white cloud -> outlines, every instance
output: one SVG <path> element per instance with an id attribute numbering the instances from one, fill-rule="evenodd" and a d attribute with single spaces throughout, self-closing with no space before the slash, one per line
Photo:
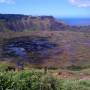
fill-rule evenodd
<path id="1" fill-rule="evenodd" d="M 76 5 L 78 7 L 90 7 L 90 0 L 69 0 L 69 1 L 72 5 Z"/>
<path id="2" fill-rule="evenodd" d="M 14 3 L 14 0 L 0 0 L 0 3 L 4 3 L 9 4 Z"/>

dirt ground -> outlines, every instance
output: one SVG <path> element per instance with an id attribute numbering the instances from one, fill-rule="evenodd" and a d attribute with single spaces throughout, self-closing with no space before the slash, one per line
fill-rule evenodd
<path id="1" fill-rule="evenodd" d="M 83 72 L 78 72 L 70 71 L 66 70 L 68 71 L 62 71 L 56 72 L 54 73 L 53 71 L 52 75 L 58 78 L 65 79 L 69 79 L 67 78 L 73 79 L 86 80 L 90 80 L 90 74 L 87 74 Z"/>

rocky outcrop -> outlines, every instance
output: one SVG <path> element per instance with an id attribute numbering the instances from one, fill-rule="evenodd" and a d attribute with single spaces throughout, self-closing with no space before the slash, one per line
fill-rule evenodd
<path id="1" fill-rule="evenodd" d="M 0 14 L 0 31 L 8 31 L 9 30 L 16 31 L 31 30 L 36 30 L 34 31 L 39 30 L 58 30 L 63 29 L 67 26 L 65 24 L 55 19 L 54 17 L 50 16 L 36 16 L 38 17 L 34 16 L 20 15 L 6 14 Z"/>
<path id="2" fill-rule="evenodd" d="M 35 16 L 25 15 L 11 14 L 0 14 L 0 30 L 1 32 L 5 31 L 3 32 L 7 31 L 5 32 L 12 31 L 17 31 L 15 32 L 19 31 L 17 32 L 24 31 L 38 31 L 42 30 L 43 31 L 47 30 L 48 32 L 48 30 L 51 31 L 69 31 L 67 30 L 71 31 L 69 30 L 74 31 L 81 31 L 90 32 L 90 25 L 86 26 L 71 26 L 67 25 L 61 20 L 59 20 L 51 16 Z"/>

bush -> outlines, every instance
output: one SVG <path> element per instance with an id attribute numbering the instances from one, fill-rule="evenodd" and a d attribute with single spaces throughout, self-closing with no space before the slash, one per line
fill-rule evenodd
<path id="1" fill-rule="evenodd" d="M 78 80 L 62 79 L 56 79 L 56 78 L 52 76 L 47 74 L 48 75 L 45 75 L 41 72 L 37 72 L 33 70 L 34 71 L 29 71 L 13 72 L 0 72 L 0 90 L 90 90 L 90 80 Z"/>
<path id="2" fill-rule="evenodd" d="M 42 77 L 41 80 L 40 86 L 40 90 L 57 90 L 57 79 L 54 78 L 54 77 L 47 75 L 46 75 Z"/>

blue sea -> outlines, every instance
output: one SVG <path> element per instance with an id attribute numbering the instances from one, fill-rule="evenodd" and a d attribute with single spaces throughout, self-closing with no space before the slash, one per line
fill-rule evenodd
<path id="1" fill-rule="evenodd" d="M 58 18 L 63 21 L 67 24 L 73 26 L 83 26 L 90 25 L 90 18 L 61 18 L 63 19 Z"/>

